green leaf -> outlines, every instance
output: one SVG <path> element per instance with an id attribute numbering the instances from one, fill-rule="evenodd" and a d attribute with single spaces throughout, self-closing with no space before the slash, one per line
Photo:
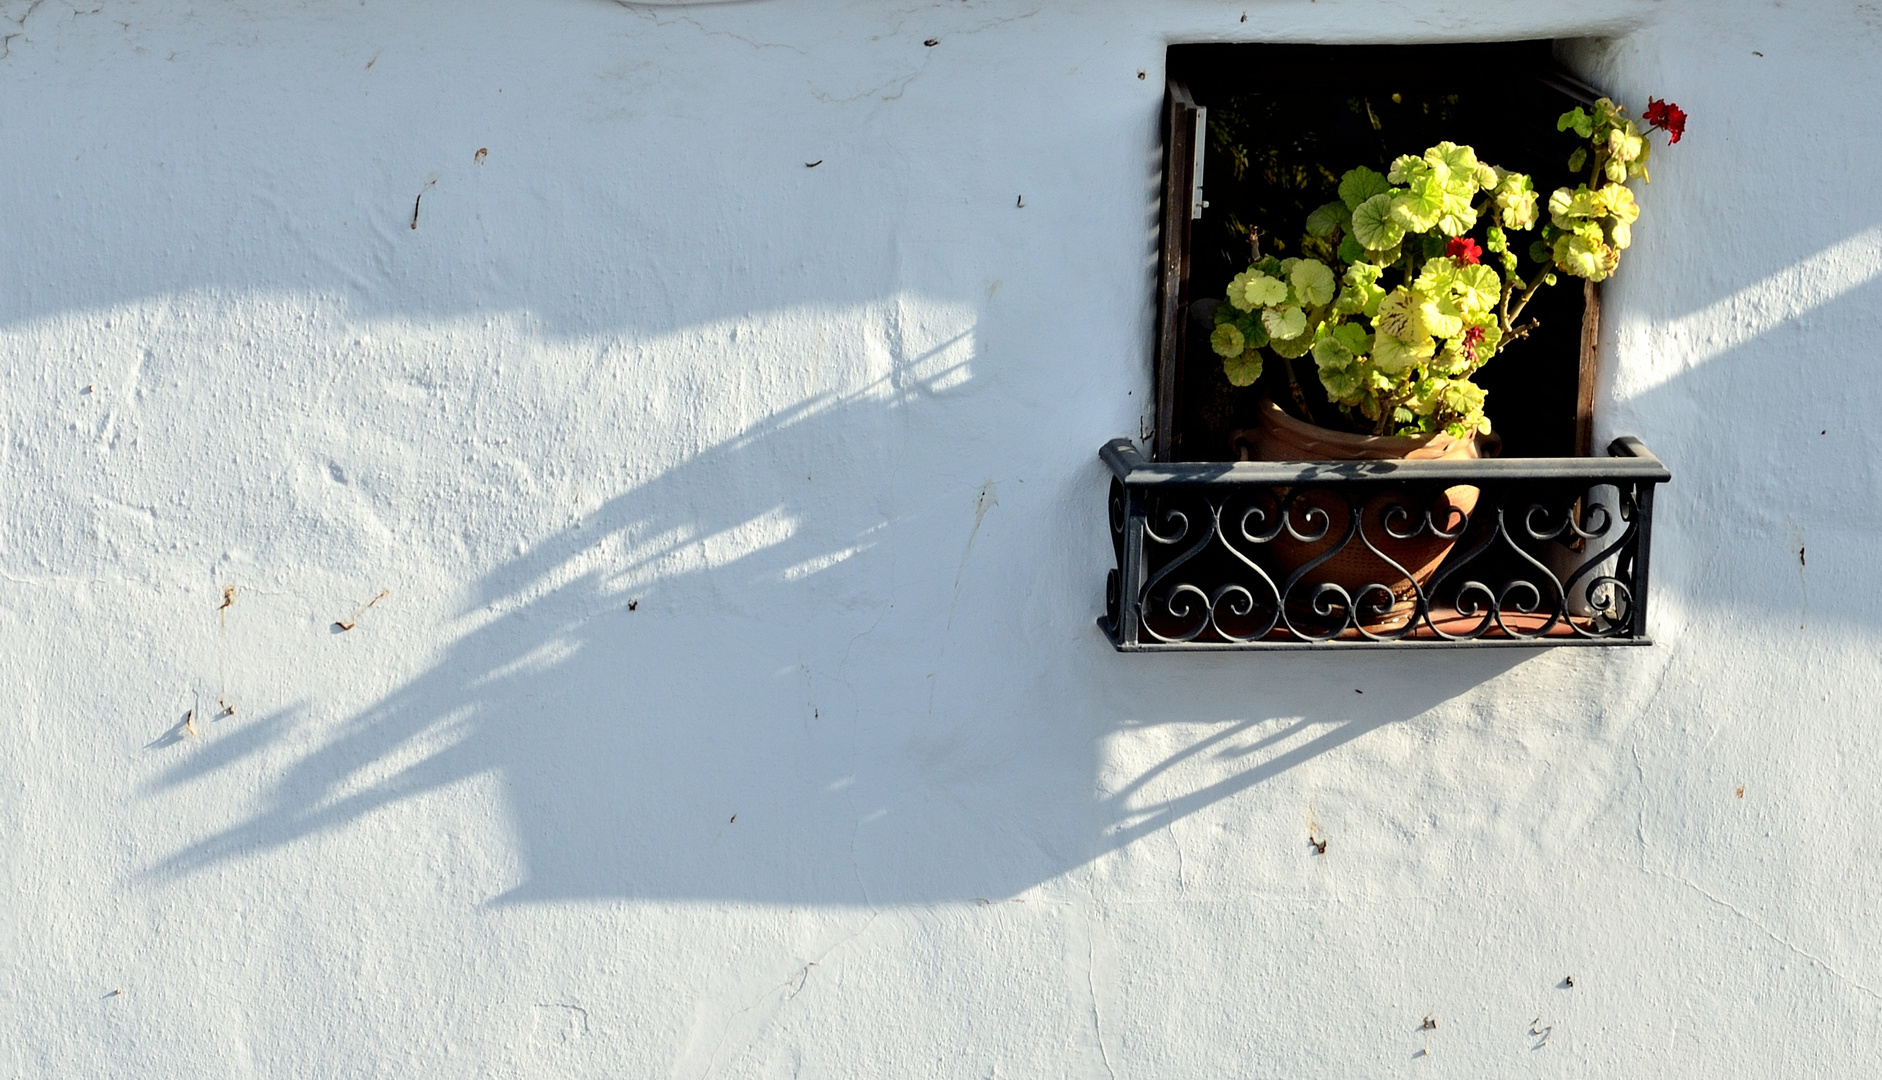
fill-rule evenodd
<path id="1" fill-rule="evenodd" d="M 1624 224 L 1631 224 L 1639 219 L 1639 208 L 1632 190 L 1618 183 L 1605 186 L 1600 192 L 1600 203 L 1606 215 Z"/>
<path id="2" fill-rule="evenodd" d="M 1538 263 L 1547 263 L 1552 256 L 1549 244 L 1539 240 L 1532 243 L 1528 253 L 1531 260 Z"/>
<path id="3" fill-rule="evenodd" d="M 1575 189 L 1558 188 L 1550 196 L 1548 206 L 1551 224 L 1558 230 L 1572 230 L 1578 221 L 1594 215 L 1594 196 L 1584 184 Z"/>
<path id="4" fill-rule="evenodd" d="M 1607 148 L 1611 159 L 1623 162 L 1632 162 L 1641 157 L 1646 147 L 1645 141 L 1632 121 L 1625 121 L 1609 131 L 1607 137 Z"/>
<path id="5" fill-rule="evenodd" d="M 1323 330 L 1314 343 L 1311 351 L 1317 366 L 1324 373 L 1329 370 L 1350 367 L 1371 348 L 1372 338 L 1358 325 L 1347 323 Z"/>
<path id="6" fill-rule="evenodd" d="M 1497 219 L 1503 227 L 1525 231 L 1534 227 L 1537 219 L 1537 194 L 1529 175 L 1517 173 L 1505 173 L 1493 196 Z"/>
<path id="7" fill-rule="evenodd" d="M 1334 328 L 1328 337 L 1356 356 L 1369 352 L 1372 346 L 1373 336 L 1367 333 L 1358 324 L 1346 323 Z"/>
<path id="8" fill-rule="evenodd" d="M 1461 334 L 1463 329 L 1462 312 L 1457 301 L 1449 295 L 1424 298 L 1419 306 L 1419 321 L 1428 333 L 1440 338 L 1450 338 Z"/>
<path id="9" fill-rule="evenodd" d="M 1502 333 L 1492 313 L 1485 313 L 1472 324 L 1483 329 L 1484 335 L 1477 347 L 1480 366 L 1496 353 L 1501 343 Z"/>
<path id="10" fill-rule="evenodd" d="M 1228 305 L 1242 312 L 1253 310 L 1256 306 L 1247 299 L 1246 292 L 1246 287 L 1254 271 L 1250 270 L 1237 274 L 1228 285 L 1225 292 Z"/>
<path id="11" fill-rule="evenodd" d="M 1555 243 L 1553 253 L 1555 264 L 1561 270 L 1594 282 L 1599 282 L 1611 275 L 1618 261 L 1619 253 L 1599 239 L 1573 233 L 1560 236 Z"/>
<path id="12" fill-rule="evenodd" d="M 1426 366 L 1434 375 L 1451 376 L 1460 376 L 1468 374 L 1470 369 L 1470 359 L 1460 337 L 1446 342 Z"/>
<path id="13" fill-rule="evenodd" d="M 1452 172 L 1474 173 L 1478 161 L 1472 147 L 1453 143 L 1448 141 L 1442 141 L 1424 152 L 1423 159 L 1433 166 L 1442 165 Z"/>
<path id="14" fill-rule="evenodd" d="M 1386 266 L 1362 261 L 1357 261 L 1348 266 L 1344 275 L 1345 282 L 1350 285 L 1364 284 L 1369 285 L 1375 284 L 1383 274 Z"/>
<path id="15" fill-rule="evenodd" d="M 1242 387 L 1253 385 L 1260 377 L 1263 369 L 1263 360 L 1261 355 L 1256 349 L 1249 349 L 1236 357 L 1223 359 L 1224 374 L 1232 385 Z"/>
<path id="16" fill-rule="evenodd" d="M 1333 201 L 1316 209 L 1307 216 L 1305 228 L 1309 235 L 1322 238 L 1330 236 L 1335 230 L 1347 228 L 1350 222 L 1350 211 L 1343 201 Z"/>
<path id="17" fill-rule="evenodd" d="M 1586 147 L 1579 147 L 1571 154 L 1568 160 L 1568 169 L 1572 172 L 1579 172 L 1586 163 L 1588 151 Z"/>
<path id="18" fill-rule="evenodd" d="M 1425 261 L 1412 284 L 1415 291 L 1429 297 L 1450 294 L 1460 265 L 1454 259 L 1447 257 L 1437 257 Z"/>
<path id="19" fill-rule="evenodd" d="M 1230 304 L 1243 311 L 1248 311 L 1285 302 L 1287 294 L 1287 284 L 1280 279 L 1252 268 L 1237 275 L 1228 286 L 1227 295 Z"/>
<path id="20" fill-rule="evenodd" d="M 1494 269 L 1486 265 L 1460 266 L 1453 280 L 1452 289 L 1461 308 L 1468 313 L 1478 313 L 1490 311 L 1500 297 L 1502 284 Z"/>
<path id="21" fill-rule="evenodd" d="M 1225 358 L 1239 357 L 1247 347 L 1243 333 L 1234 325 L 1230 323 L 1216 327 L 1210 338 L 1211 348 L 1219 355 Z"/>
<path id="22" fill-rule="evenodd" d="M 1261 274 L 1250 280 L 1245 290 L 1248 298 L 1253 304 L 1266 306 L 1287 302 L 1287 286 L 1281 279 Z"/>
<path id="23" fill-rule="evenodd" d="M 1389 187 L 1385 177 L 1371 169 L 1363 166 L 1349 171 L 1342 177 L 1338 189 L 1340 199 L 1349 212 L 1372 197 L 1387 191 Z"/>
<path id="24" fill-rule="evenodd" d="M 1421 233 L 1434 228 L 1446 210 L 1445 198 L 1447 193 L 1444 184 L 1436 177 L 1428 173 L 1423 177 L 1415 179 L 1403 190 L 1391 196 L 1389 204 L 1391 219 L 1409 233 Z M 1355 215 L 1355 233 L 1358 229 L 1358 211 Z M 1376 246 L 1362 238 L 1368 247 Z"/>
<path id="25" fill-rule="evenodd" d="M 1407 184 L 1415 180 L 1429 177 L 1431 170 L 1429 163 L 1416 155 L 1401 155 L 1392 162 L 1387 175 L 1388 180 L 1394 184 Z"/>
<path id="26" fill-rule="evenodd" d="M 1378 371 L 1388 376 L 1402 374 L 1433 355 L 1435 351 L 1435 341 L 1427 335 L 1409 342 L 1381 333 L 1375 337 L 1372 353 L 1373 364 Z"/>
<path id="27" fill-rule="evenodd" d="M 1255 349 L 1269 345 L 1269 336 L 1258 315 L 1249 312 L 1237 320 L 1236 327 L 1242 332 L 1247 348 Z"/>
<path id="28" fill-rule="evenodd" d="M 1356 263 L 1366 258 L 1366 249 L 1350 234 L 1343 238 L 1337 251 L 1337 255 L 1340 260 L 1349 264 Z"/>
<path id="29" fill-rule="evenodd" d="M 1299 336 L 1285 339 L 1277 338 L 1270 341 L 1269 347 L 1280 356 L 1289 359 L 1297 358 L 1306 354 L 1313 346 L 1316 335 L 1310 327 L 1304 330 Z"/>
<path id="30" fill-rule="evenodd" d="M 1468 417 L 1481 414 L 1487 395 L 1481 387 L 1466 379 L 1451 379 L 1445 381 L 1437 396 L 1444 406 L 1452 412 Z"/>
<path id="31" fill-rule="evenodd" d="M 1275 342 L 1298 337 L 1306 330 L 1307 322 L 1305 312 L 1298 307 L 1289 306 L 1270 308 L 1262 312 L 1263 324 Z"/>
<path id="32" fill-rule="evenodd" d="M 1383 271 L 1384 267 L 1357 260 L 1348 267 L 1344 277 L 1344 282 L 1335 310 L 1348 315 L 1364 314 L 1368 317 L 1375 315 L 1386 291 L 1376 284 Z"/>
<path id="33" fill-rule="evenodd" d="M 1330 401 L 1352 403 L 1360 396 L 1364 372 L 1358 365 L 1349 365 L 1341 368 L 1319 368 L 1319 377 Z"/>
<path id="34" fill-rule="evenodd" d="M 1561 115 L 1558 119 L 1558 131 L 1573 130 L 1579 135 L 1584 138 L 1592 137 L 1594 126 L 1594 120 L 1578 106 Z"/>
<path id="35" fill-rule="evenodd" d="M 1477 213 L 1466 204 L 1460 209 L 1448 205 L 1444 215 L 1439 218 L 1436 224 L 1438 232 L 1447 237 L 1460 236 L 1472 230 L 1477 222 Z"/>
<path id="36" fill-rule="evenodd" d="M 1332 270 L 1318 260 L 1302 259 L 1294 264 L 1290 271 L 1289 280 L 1297 297 L 1308 306 L 1319 307 L 1331 303 L 1335 293 L 1336 282 Z"/>
<path id="37" fill-rule="evenodd" d="M 1419 306 L 1417 298 L 1407 289 L 1400 286 L 1383 299 L 1373 322 L 1381 337 L 1391 337 L 1405 342 L 1425 335 L 1426 331 L 1419 319 Z"/>
<path id="38" fill-rule="evenodd" d="M 1322 369 L 1347 367 L 1352 364 L 1357 355 L 1334 336 L 1323 336 L 1316 341 L 1311 350 L 1317 366 Z"/>
<path id="39" fill-rule="evenodd" d="M 1370 197 L 1352 211 L 1352 237 L 1366 248 L 1375 251 L 1396 247 L 1404 238 L 1405 228 L 1393 216 L 1393 196 L 1382 193 Z"/>

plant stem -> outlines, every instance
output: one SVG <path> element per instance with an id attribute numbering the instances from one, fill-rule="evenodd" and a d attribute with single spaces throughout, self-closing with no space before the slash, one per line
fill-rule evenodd
<path id="1" fill-rule="evenodd" d="M 1293 399 L 1301 413 L 1301 418 L 1312 424 L 1318 424 L 1307 399 L 1294 367 L 1294 359 L 1284 359 L 1283 363 Z"/>
<path id="2" fill-rule="evenodd" d="M 1381 399 L 1381 405 L 1379 417 L 1375 424 L 1374 435 L 1385 435 L 1393 422 L 1393 417 L 1403 398 L 1396 396 Z"/>
<path id="3" fill-rule="evenodd" d="M 1552 265 L 1545 263 L 1528 283 L 1514 310 L 1510 312 L 1508 302 L 1511 291 L 1505 291 L 1502 321 L 1502 330 L 1507 335 L 1512 331 L 1514 320 L 1519 317 L 1529 301 L 1542 285 L 1553 269 Z"/>
<path id="4" fill-rule="evenodd" d="M 1513 333 L 1515 320 L 1520 317 L 1527 304 L 1553 269 L 1551 263 L 1545 262 L 1526 286 L 1513 312 L 1510 307 L 1510 301 L 1515 292 L 1515 282 L 1505 281 L 1500 307 L 1500 322 L 1503 333 L 1508 336 Z M 1605 150 L 1599 143 L 1595 143 L 1589 156 L 1591 161 L 1587 185 L 1591 190 L 1597 187 L 1603 172 Z"/>

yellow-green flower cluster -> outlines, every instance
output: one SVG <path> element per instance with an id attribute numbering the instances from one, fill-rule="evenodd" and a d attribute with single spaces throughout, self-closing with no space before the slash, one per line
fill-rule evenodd
<path id="1" fill-rule="evenodd" d="M 1562 187 L 1552 194 L 1549 203 L 1551 224 L 1557 232 L 1552 247 L 1554 262 L 1563 271 L 1599 283 L 1613 274 L 1619 263 L 1620 252 L 1631 245 L 1631 225 L 1638 219 L 1639 209 L 1631 190 L 1621 183 L 1608 183 L 1594 190 L 1583 184 L 1573 191 Z"/>
<path id="2" fill-rule="evenodd" d="M 1425 233 L 1434 229 L 1447 238 L 1463 235 L 1476 225 L 1479 210 L 1472 204 L 1479 191 L 1495 190 L 1501 179 L 1494 167 L 1478 162 L 1473 149 L 1446 141 L 1427 150 L 1422 157 L 1402 156 L 1393 161 L 1387 178 L 1390 183 L 1403 186 L 1389 193 L 1389 217 L 1408 233 Z"/>
<path id="3" fill-rule="evenodd" d="M 1536 227 L 1538 194 L 1529 175 L 1498 170 L 1498 180 L 1493 196 L 1498 222 L 1504 229 L 1527 230 Z"/>
<path id="4" fill-rule="evenodd" d="M 1339 200 L 1316 209 L 1306 220 L 1309 237 L 1330 238 L 1338 232 L 1345 235 L 1337 250 L 1341 261 L 1350 264 L 1362 260 L 1384 266 L 1398 261 L 1407 237 L 1457 237 L 1472 231 L 1487 214 L 1493 227 L 1520 230 L 1534 229 L 1537 219 L 1537 197 L 1531 178 L 1478 161 L 1472 148 L 1443 141 L 1420 156 L 1404 155 L 1394 161 L 1387 175 L 1362 167 L 1346 172 L 1338 187 Z"/>
<path id="5" fill-rule="evenodd" d="M 1578 170 L 1588 163 L 1590 147 L 1594 153 L 1590 179 L 1574 189 L 1558 188 L 1549 199 L 1550 226 L 1544 233 L 1545 250 L 1535 254 L 1551 260 L 1557 269 L 1598 283 L 1615 273 L 1621 254 L 1631 243 L 1631 225 L 1638 219 L 1638 208 L 1631 190 L 1623 185 L 1631 178 L 1649 179 L 1646 168 L 1651 147 L 1634 121 L 1609 99 L 1601 98 L 1595 102 L 1591 112 L 1578 107 L 1560 116 L 1557 130 L 1572 130 L 1590 141 L 1590 146 L 1576 150 L 1569 160 L 1570 169 Z"/>
<path id="6" fill-rule="evenodd" d="M 1233 278 L 1209 341 L 1234 386 L 1249 386 L 1261 377 L 1263 349 L 1290 360 L 1310 354 L 1329 401 L 1370 422 L 1375 431 L 1489 431 L 1484 391 L 1470 379 L 1506 342 L 1526 331 L 1512 322 L 1538 287 L 1554 282 L 1557 269 L 1597 282 L 1613 274 L 1640 211 L 1624 181 L 1644 176 L 1649 147 L 1636 124 L 1604 98 L 1589 111 L 1573 109 L 1558 124 L 1590 141 L 1570 162 L 1573 170 L 1593 161 L 1588 183 L 1540 198 L 1530 177 L 1479 161 L 1472 147 L 1446 142 L 1394 160 L 1385 174 L 1362 166 L 1341 176 L 1337 199 L 1314 210 L 1307 218 L 1304 251 L 1337 254 L 1332 266 L 1317 259 L 1261 260 Z M 1539 267 L 1522 281 L 1509 234 L 1539 227 L 1543 236 L 1529 251 Z M 1483 246 L 1469 235 L 1480 230 Z"/>
<path id="7" fill-rule="evenodd" d="M 1234 386 L 1249 386 L 1259 378 L 1263 367 L 1259 350 L 1264 346 L 1289 359 L 1304 355 L 1313 344 L 1313 332 L 1336 296 L 1333 272 L 1325 263 L 1311 259 L 1268 260 L 1237 274 L 1227 289 L 1227 303 L 1217 309 L 1215 328 L 1210 337 L 1211 348 L 1223 358 L 1225 375 Z"/>
<path id="8" fill-rule="evenodd" d="M 1340 201 L 1319 208 L 1307 220 L 1308 235 L 1328 239 L 1344 231 L 1338 254 L 1346 264 L 1340 294 L 1318 320 L 1310 319 L 1305 335 L 1272 344 L 1277 354 L 1293 356 L 1306 338 L 1327 398 L 1376 422 L 1388 410 L 1393 423 L 1426 429 L 1487 430 L 1482 394 L 1468 377 L 1494 354 L 1503 336 L 1496 313 L 1504 283 L 1494 268 L 1470 262 L 1432 253 L 1432 244 L 1467 234 L 1488 217 L 1492 249 L 1512 272 L 1516 258 L 1507 249 L 1505 231 L 1534 229 L 1538 220 L 1538 196 L 1530 177 L 1478 161 L 1473 148 L 1443 141 L 1419 156 L 1401 156 L 1385 175 L 1363 167 L 1344 174 L 1339 185 Z M 1254 267 L 1229 287 L 1229 302 L 1245 309 L 1273 302 L 1279 283 L 1260 285 Z M 1228 356 L 1232 348 L 1249 349 L 1248 337 L 1232 338 L 1218 330 L 1214 344 L 1234 376 L 1258 377 L 1260 370 Z M 1401 266 L 1408 283 L 1389 290 L 1379 282 L 1388 269 Z"/>
<path id="9" fill-rule="evenodd" d="M 1645 168 L 1652 147 L 1632 119 L 1626 117 L 1623 110 L 1608 98 L 1602 97 L 1594 103 L 1592 113 L 1577 106 L 1558 118 L 1558 131 L 1574 130 L 1581 137 L 1590 139 L 1597 158 L 1596 179 L 1604 179 L 1611 183 L 1622 183 L 1630 179 L 1639 178 L 1651 181 Z M 1586 161 L 1587 148 L 1577 150 L 1570 160 L 1570 169 L 1577 172 Z"/>
<path id="10" fill-rule="evenodd" d="M 1328 399 L 1376 420 L 1389 397 L 1406 413 L 1400 424 L 1436 418 L 1457 431 L 1488 430 L 1481 391 L 1468 377 L 1494 354 L 1502 336 L 1494 310 L 1501 293 L 1501 280 L 1492 268 L 1441 256 L 1427 260 L 1413 284 L 1387 291 L 1377 283 L 1385 268 L 1364 262 L 1350 265 L 1331 319 L 1321 325 L 1311 350 Z M 1339 322 L 1338 316 L 1352 316 L 1371 325 L 1370 335 L 1359 321 Z"/>

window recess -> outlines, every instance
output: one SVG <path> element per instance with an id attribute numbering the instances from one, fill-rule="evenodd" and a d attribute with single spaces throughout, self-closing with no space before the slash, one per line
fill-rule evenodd
<path id="1" fill-rule="evenodd" d="M 1283 365 L 1271 364 L 1255 387 L 1233 388 L 1207 342 L 1212 312 L 1231 278 L 1251 261 L 1251 233 L 1264 255 L 1297 256 L 1304 222 L 1312 209 L 1336 197 L 1340 172 L 1361 164 L 1384 171 L 1392 158 L 1447 140 L 1474 145 L 1482 159 L 1531 175 L 1542 194 L 1576 181 L 1566 164 L 1575 136 L 1556 131 L 1556 116 L 1601 95 L 1556 64 L 1549 40 L 1501 43 L 1405 46 L 1340 46 L 1241 44 L 1178 45 L 1170 47 L 1163 127 L 1165 149 L 1155 359 L 1156 429 L 1147 449 L 1156 461 L 1232 461 L 1244 456 L 1235 436 L 1254 427 L 1256 406 L 1264 395 L 1281 401 L 1290 391 Z M 1524 314 L 1538 325 L 1522 346 L 1494 359 L 1478 374 L 1505 457 L 1586 456 L 1592 453 L 1592 410 L 1599 311 L 1598 287 L 1571 278 L 1540 292 Z"/>
<path id="2" fill-rule="evenodd" d="M 1109 527 L 1115 556 L 1099 626 L 1119 651 L 1648 644 L 1646 614 L 1653 494 L 1671 474 L 1637 439 L 1623 438 L 1591 457 L 1599 289 L 1571 278 L 1540 293 L 1527 311 L 1538 323 L 1520 349 L 1497 356 L 1477 375 L 1504 452 L 1492 461 L 1261 462 L 1242 460 L 1260 401 L 1290 393 L 1284 366 L 1270 363 L 1254 387 L 1232 387 L 1207 341 L 1217 300 L 1254 255 L 1297 256 L 1306 215 L 1335 197 L 1340 173 L 1359 164 L 1385 171 L 1391 159 L 1447 140 L 1473 145 L 1483 160 L 1532 175 L 1541 194 L 1574 183 L 1567 166 L 1571 138 L 1556 138 L 1555 117 L 1600 95 L 1554 64 L 1552 42 L 1427 46 L 1173 45 L 1163 115 L 1164 159 L 1155 351 L 1156 428 L 1144 452 L 1121 438 L 1099 451 L 1111 472 Z"/>

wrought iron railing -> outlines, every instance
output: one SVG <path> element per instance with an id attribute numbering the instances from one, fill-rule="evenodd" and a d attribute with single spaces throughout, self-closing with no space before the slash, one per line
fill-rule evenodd
<path id="1" fill-rule="evenodd" d="M 1609 446 L 1610 457 L 1433 461 L 1151 463 L 1126 439 L 1113 440 L 1099 451 L 1113 473 L 1108 509 L 1117 565 L 1108 575 L 1106 614 L 1099 624 L 1119 651 L 1645 644 L 1653 490 L 1671 474 L 1637 439 L 1621 437 Z"/>

